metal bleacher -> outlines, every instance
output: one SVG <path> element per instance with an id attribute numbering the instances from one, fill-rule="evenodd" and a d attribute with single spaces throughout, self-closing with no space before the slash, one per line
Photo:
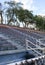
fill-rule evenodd
<path id="1" fill-rule="evenodd" d="M 18 52 L 29 51 L 29 54 L 31 50 L 33 53 L 31 53 L 35 55 L 35 58 L 29 59 L 27 61 L 30 62 L 31 60 L 45 59 L 45 41 L 44 40 L 45 40 L 45 38 L 43 37 L 44 36 L 38 33 L 34 33 L 34 32 L 29 32 L 30 31 L 22 30 L 22 29 L 13 28 L 13 27 L 0 27 L 0 52 L 3 54 L 3 51 L 4 53 L 8 54 L 9 51 L 9 55 L 10 53 L 18 53 Z M 25 63 L 25 60 L 19 62 L 14 62 L 14 65 L 16 65 L 16 63 L 19 65 L 20 65 L 21 62 Z M 7 65 L 12 63 L 12 65 L 13 65 L 13 61 L 12 62 L 6 63 Z M 43 39 L 44 43 L 42 42 Z M 5 46 L 8 46 L 5 48 Z M 3 46 L 1 47 L 1 45 Z M 8 49 L 6 49 L 8 47 Z M 3 49 L 2 48 L 3 48 Z M 36 64 L 35 64 L 36 65 Z"/>
<path id="2" fill-rule="evenodd" d="M 42 44 L 45 48 L 45 44 L 39 42 L 40 39 L 44 37 L 42 37 L 40 36 L 30 32 L 24 31 L 26 30 L 15 29 L 10 27 L 6 28 L 2 28 L 1 26 L 0 31 L 3 35 L 2 37 L 3 37 L 9 42 L 12 44 L 12 42 L 14 46 L 15 44 L 19 50 L 20 49 L 22 48 L 23 50 L 25 47 L 25 39 L 26 39 L 31 42 L 30 43 L 31 49 L 32 47 L 41 48 L 41 46 Z M 1 35 L 1 34 L 0 33 L 0 35 Z M 16 44 L 16 43 L 17 43 L 18 44 Z M 41 45 L 40 46 L 40 44 L 41 44 Z"/>

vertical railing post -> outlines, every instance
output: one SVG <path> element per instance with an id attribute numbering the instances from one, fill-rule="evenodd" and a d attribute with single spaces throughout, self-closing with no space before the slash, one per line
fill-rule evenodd
<path id="1" fill-rule="evenodd" d="M 28 48 L 27 47 L 28 43 L 26 39 L 25 40 L 25 49 L 27 52 Z"/>

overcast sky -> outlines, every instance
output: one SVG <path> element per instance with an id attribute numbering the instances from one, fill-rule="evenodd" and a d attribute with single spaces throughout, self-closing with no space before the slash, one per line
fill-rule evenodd
<path id="1" fill-rule="evenodd" d="M 45 15 L 45 0 L 13 0 L 18 2 L 22 2 L 24 5 L 23 6 L 25 9 L 32 10 L 34 14 L 40 14 L 40 15 Z M 9 0 L 0 0 L 1 3 L 3 3 L 4 1 L 9 1 Z M 10 0 L 11 1 L 11 0 Z"/>

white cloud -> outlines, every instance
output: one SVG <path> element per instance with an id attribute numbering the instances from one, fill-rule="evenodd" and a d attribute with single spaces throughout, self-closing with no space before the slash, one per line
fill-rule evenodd
<path id="1" fill-rule="evenodd" d="M 45 16 L 45 14 L 44 13 L 40 13 L 37 15 Z"/>
<path id="2" fill-rule="evenodd" d="M 23 8 L 28 9 L 30 9 L 33 3 L 33 0 L 24 0 L 26 1 L 22 0 L 23 5 L 24 3 Z"/>
<path id="3" fill-rule="evenodd" d="M 41 10 L 41 8 L 37 14 L 38 15 L 45 16 L 45 9 Z"/>
<path id="4" fill-rule="evenodd" d="M 15 0 L 13 1 L 19 2 L 19 0 Z"/>
<path id="5" fill-rule="evenodd" d="M 14 1 L 23 3 L 23 8 L 30 10 L 36 9 L 35 8 L 33 5 L 34 0 L 14 0 Z"/>

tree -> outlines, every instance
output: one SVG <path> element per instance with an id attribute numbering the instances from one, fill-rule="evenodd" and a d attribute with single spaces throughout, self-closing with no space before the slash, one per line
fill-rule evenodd
<path id="1" fill-rule="evenodd" d="M 24 22 L 25 23 L 25 27 L 28 27 L 28 24 L 32 22 L 33 16 L 32 12 L 25 9 L 20 9 L 19 12 L 18 17 L 19 21 L 23 23 Z"/>
<path id="2" fill-rule="evenodd" d="M 22 4 L 20 3 L 18 3 L 14 1 L 9 1 L 11 2 L 4 2 L 9 5 L 9 7 L 6 11 L 8 20 L 8 24 L 11 22 L 17 22 L 17 13 L 20 13 L 16 11 L 18 11 L 18 9 L 20 9 Z"/>
<path id="3" fill-rule="evenodd" d="M 43 18 L 43 24 L 42 22 L 43 26 L 43 30 L 45 30 L 45 16 L 41 17 Z"/>
<path id="4" fill-rule="evenodd" d="M 2 8 L 2 4 L 0 2 L 0 14 L 1 20 L 1 24 L 3 24 L 3 15 L 2 17 L 3 12 Z"/>
<path id="5" fill-rule="evenodd" d="M 36 27 L 41 30 L 42 28 L 43 30 L 43 26 L 42 23 L 43 25 L 43 20 L 42 16 L 40 16 L 38 15 L 37 17 L 37 14 L 34 18 L 34 19 L 36 22 Z"/>

